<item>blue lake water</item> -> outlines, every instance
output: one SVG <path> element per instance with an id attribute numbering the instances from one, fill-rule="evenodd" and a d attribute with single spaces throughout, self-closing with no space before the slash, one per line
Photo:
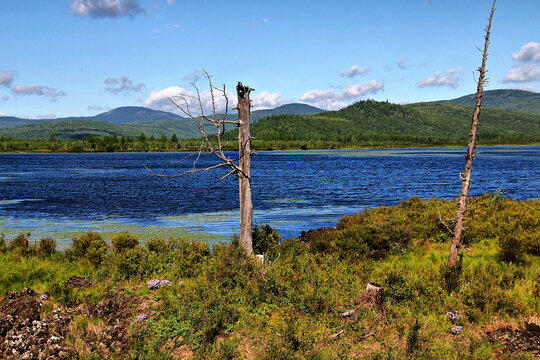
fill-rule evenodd
<path id="1" fill-rule="evenodd" d="M 125 229 L 166 229 L 170 235 L 178 231 L 227 237 L 238 231 L 238 185 L 232 176 L 220 181 L 225 172 L 224 168 L 173 179 L 150 177 L 145 166 L 161 173 L 172 175 L 192 168 L 194 157 L 185 158 L 186 154 L 172 153 L 101 153 L 97 154 L 0 154 L 0 232 L 14 234 L 20 231 L 30 231 L 36 236 L 60 233 L 68 239 L 75 233 L 91 230 L 115 231 Z M 332 226 L 343 216 L 381 205 L 394 205 L 413 196 L 452 199 L 459 193 L 461 184 L 459 173 L 463 170 L 465 148 L 423 148 L 419 149 L 391 149 L 268 152 L 259 152 L 252 159 L 252 176 L 254 220 L 272 224 L 285 237 L 298 236 L 302 230 Z M 518 199 L 538 198 L 540 194 L 540 146 L 478 147 L 479 154 L 473 165 L 473 182 L 469 194 L 478 195 L 503 187 L 505 195 Z M 197 167 L 204 167 L 215 163 L 214 158 L 205 156 L 198 160 Z"/>

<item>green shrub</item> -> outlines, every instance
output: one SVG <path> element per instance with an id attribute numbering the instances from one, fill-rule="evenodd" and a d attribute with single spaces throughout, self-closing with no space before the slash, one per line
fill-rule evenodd
<path id="1" fill-rule="evenodd" d="M 168 247 L 171 249 L 172 257 L 171 261 L 175 263 L 174 272 L 177 277 L 194 277 L 200 274 L 203 268 L 203 264 L 209 259 L 211 254 L 209 245 L 206 243 L 195 241 L 188 241 L 184 239 L 180 239 L 168 242 Z"/>
<path id="2" fill-rule="evenodd" d="M 260 223 L 255 225 L 252 232 L 253 244 L 253 250 L 255 254 L 265 254 L 269 247 L 277 245 L 282 239 L 281 235 L 273 228 L 268 224 L 264 224 Z"/>
<path id="3" fill-rule="evenodd" d="M 40 256 L 47 257 L 55 253 L 56 249 L 56 243 L 55 239 L 48 237 L 40 239 L 40 240 L 38 244 Z"/>
<path id="4" fill-rule="evenodd" d="M 407 337 L 406 344 L 406 350 L 408 354 L 413 354 L 419 350 L 421 346 L 420 341 L 420 332 L 421 326 L 418 321 L 419 320 L 416 320 L 409 330 Z"/>
<path id="5" fill-rule="evenodd" d="M 467 306 L 466 312 L 470 320 L 478 323 L 484 320 L 488 320 L 495 315 L 505 315 L 516 316 L 520 314 L 525 316 L 525 306 L 523 303 L 524 299 L 515 297 L 509 290 L 514 286 L 515 281 L 522 276 L 521 271 L 519 271 L 513 266 L 502 263 L 490 263 L 486 264 L 472 264 L 463 270 L 463 284 L 459 293 L 461 295 L 463 303 Z"/>
<path id="6" fill-rule="evenodd" d="M 130 249 L 116 256 L 115 260 L 116 268 L 116 273 L 117 277 L 124 279 L 130 279 L 135 278 L 139 276 L 141 272 L 141 265 L 147 261 L 148 253 L 144 249 L 138 248 L 133 248 L 135 249 Z"/>
<path id="7" fill-rule="evenodd" d="M 7 249 L 5 238 L 5 234 L 3 233 L 1 233 L 0 236 L 0 253 L 4 253 Z"/>
<path id="8" fill-rule="evenodd" d="M 498 253 L 502 261 L 508 262 L 519 263 L 523 263 L 525 259 L 525 247 L 523 243 L 513 234 L 506 234 L 499 238 L 499 251 Z"/>
<path id="9" fill-rule="evenodd" d="M 215 343 L 206 345 L 201 347 L 199 351 L 196 354 L 194 358 L 204 360 L 227 360 L 242 359 L 242 355 L 238 349 L 240 343 L 238 339 L 233 339 L 225 338 Z"/>
<path id="10" fill-rule="evenodd" d="M 77 293 L 70 287 L 65 284 L 67 283 L 62 283 L 55 281 L 49 284 L 48 289 L 51 295 L 57 302 L 65 307 L 71 307 L 79 303 L 80 299 Z"/>
<path id="11" fill-rule="evenodd" d="M 151 252 L 152 252 L 160 254 L 165 254 L 169 251 L 169 247 L 167 243 L 164 240 L 155 238 L 157 239 L 152 239 L 147 242 L 146 245 L 147 249 Z"/>
<path id="12" fill-rule="evenodd" d="M 11 241 L 10 242 L 8 246 L 8 250 L 13 251 L 11 250 L 18 249 L 22 249 L 27 250 L 29 247 L 29 242 L 28 238 L 31 234 L 25 234 L 21 233 L 17 236 Z"/>
<path id="13" fill-rule="evenodd" d="M 78 238 L 73 239 L 72 248 L 66 251 L 66 252 L 69 257 L 73 259 L 82 258 L 86 259 L 95 266 L 99 266 L 107 256 L 108 249 L 108 245 L 104 239 L 97 233 L 89 232 Z"/>
<path id="14" fill-rule="evenodd" d="M 135 248 L 139 243 L 137 237 L 133 235 L 125 232 L 114 235 L 111 241 L 114 251 L 118 253 L 126 251 Z"/>
<path id="15" fill-rule="evenodd" d="M 461 284 L 461 280 L 463 268 L 462 258 L 462 254 L 460 254 L 459 259 L 455 266 L 449 266 L 446 262 L 441 265 L 439 272 L 442 282 L 448 294 L 452 293 L 453 291 L 458 290 Z"/>
<path id="16" fill-rule="evenodd" d="M 410 285 L 404 275 L 404 271 L 395 269 L 391 269 L 386 273 L 386 278 L 384 282 L 384 295 L 386 299 L 390 299 L 396 302 L 401 302 L 406 300 L 410 300 L 414 297 L 414 293 L 410 287 Z"/>

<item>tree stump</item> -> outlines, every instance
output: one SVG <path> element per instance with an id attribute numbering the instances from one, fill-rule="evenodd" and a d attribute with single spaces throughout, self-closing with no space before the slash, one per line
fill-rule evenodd
<path id="1" fill-rule="evenodd" d="M 356 303 L 368 308 L 377 308 L 382 305 L 383 295 L 383 289 L 381 285 L 377 283 L 373 282 L 369 282 L 366 287 L 365 291 L 362 295 L 357 297 Z"/>

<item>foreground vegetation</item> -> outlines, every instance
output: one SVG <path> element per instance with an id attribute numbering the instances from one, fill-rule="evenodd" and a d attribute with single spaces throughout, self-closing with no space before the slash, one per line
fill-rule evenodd
<path id="1" fill-rule="evenodd" d="M 254 230 L 255 250 L 266 255 L 263 263 L 245 256 L 235 242 L 210 245 L 180 239 L 152 240 L 142 246 L 134 236 L 123 232 L 106 241 L 98 234 L 89 233 L 74 240 L 72 246 L 64 252 L 55 252 L 55 241 L 48 238 L 33 242 L 24 234 L 1 244 L 0 265 L 0 297 L 26 286 L 48 295 L 41 312 L 52 317 L 56 307 L 71 308 L 100 305 L 108 298 L 123 304 L 125 299 L 135 299 L 132 312 L 126 317 L 129 351 L 120 355 L 92 343 L 90 334 L 104 329 L 106 320 L 92 311 L 74 317 L 65 340 L 81 359 L 119 358 L 144 359 L 194 358 L 199 359 L 339 359 L 356 358 L 379 359 L 492 359 L 495 355 L 509 359 L 533 359 L 533 355 L 507 349 L 490 341 L 489 333 L 498 329 L 518 328 L 526 322 L 539 322 L 540 300 L 540 199 L 524 202 L 504 198 L 500 192 L 471 200 L 459 273 L 449 272 L 446 267 L 450 236 L 446 226 L 455 214 L 456 202 L 413 198 L 394 207 L 382 207 L 345 217 L 333 228 L 306 232 L 300 239 L 283 240 L 268 226 L 258 225 Z M 381 308 L 362 307 L 358 299 L 369 281 L 383 285 L 384 299 Z M 86 277 L 93 284 L 88 287 L 70 287 L 67 283 L 72 276 Z M 350 316 L 341 315 L 350 308 L 357 310 Z"/>

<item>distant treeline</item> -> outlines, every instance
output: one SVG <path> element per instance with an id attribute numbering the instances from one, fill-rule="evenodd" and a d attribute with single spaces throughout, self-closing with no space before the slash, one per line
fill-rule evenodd
<path id="1" fill-rule="evenodd" d="M 118 136 L 115 134 L 98 137 L 91 135 L 79 140 L 58 140 L 53 134 L 47 139 L 36 139 L 32 140 L 24 139 L 14 139 L 10 137 L 0 137 L 0 151 L 8 152 L 13 151 L 48 152 L 132 152 L 163 151 L 183 151 L 187 150 L 174 133 L 169 139 L 165 134 L 157 138 L 153 136 L 147 136 L 142 132 L 138 137 L 128 136 Z"/>
<path id="2" fill-rule="evenodd" d="M 142 133 L 138 137 L 110 135 L 102 137 L 95 137 L 90 135 L 83 139 L 75 140 L 60 140 L 52 136 L 48 139 L 36 139 L 32 140 L 14 139 L 10 137 L 0 137 L 0 151 L 5 152 L 177 152 L 198 151 L 203 143 L 201 139 L 179 140 L 174 133 L 170 138 L 165 135 L 159 137 L 149 136 Z M 361 148 L 413 147 L 436 146 L 463 146 L 467 143 L 464 137 L 459 138 L 430 136 L 358 134 L 354 135 L 343 134 L 339 135 L 315 136 L 311 139 L 301 136 L 295 139 L 294 133 L 281 139 L 269 137 L 256 138 L 252 140 L 252 145 L 255 150 L 288 150 L 297 149 L 301 150 L 322 149 Z M 479 145 L 529 144 L 540 143 L 540 136 L 532 134 L 528 135 L 518 134 L 513 135 L 505 134 L 480 134 L 479 139 Z M 237 143 L 231 135 L 224 148 L 229 151 L 237 150 Z"/>

